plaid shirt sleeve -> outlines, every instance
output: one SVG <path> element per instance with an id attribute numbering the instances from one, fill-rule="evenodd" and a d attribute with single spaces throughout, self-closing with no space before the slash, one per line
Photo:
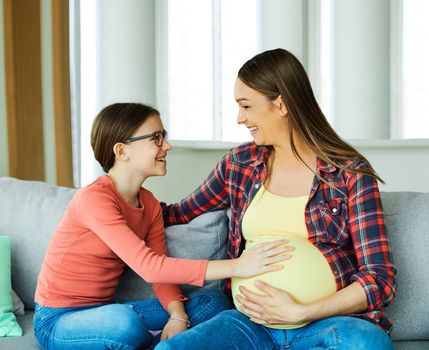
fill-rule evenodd
<path id="1" fill-rule="evenodd" d="M 230 162 L 230 155 L 228 152 L 215 166 L 211 171 L 203 183 L 192 193 L 177 204 L 169 205 L 162 203 L 163 215 L 164 221 L 166 226 L 186 223 L 190 221 L 194 218 L 203 213 L 214 210 L 219 210 L 228 207 L 229 203 L 229 198 L 226 184 L 227 172 Z"/>
<path id="2" fill-rule="evenodd" d="M 368 306 L 368 311 L 379 310 L 390 303 L 393 299 L 396 293 L 396 281 L 395 277 L 396 273 L 392 260 L 392 254 L 389 243 L 385 230 L 384 220 L 379 190 L 377 185 L 377 181 L 374 177 L 360 173 L 352 175 L 348 184 L 349 196 L 349 217 L 350 231 L 356 255 L 358 269 L 356 273 L 351 276 L 351 282 L 357 282 L 361 284 L 367 296 Z"/>

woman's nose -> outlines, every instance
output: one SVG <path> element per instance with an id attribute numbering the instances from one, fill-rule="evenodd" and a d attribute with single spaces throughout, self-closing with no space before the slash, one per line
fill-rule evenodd
<path id="1" fill-rule="evenodd" d="M 245 111 L 239 110 L 237 117 L 237 123 L 240 124 L 246 121 L 247 119 L 247 117 Z"/>

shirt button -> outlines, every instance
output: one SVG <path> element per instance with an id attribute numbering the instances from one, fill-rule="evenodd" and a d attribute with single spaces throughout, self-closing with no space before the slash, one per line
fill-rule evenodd
<path id="1" fill-rule="evenodd" d="M 260 185 L 260 183 L 257 183 L 255 186 L 256 189 L 259 189 Z"/>
<path id="2" fill-rule="evenodd" d="M 337 211 L 337 208 L 333 208 L 332 211 L 334 214 L 337 213 L 338 209 Z"/>

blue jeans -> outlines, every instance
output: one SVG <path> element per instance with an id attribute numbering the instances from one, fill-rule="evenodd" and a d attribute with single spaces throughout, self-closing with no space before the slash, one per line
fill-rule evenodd
<path id="1" fill-rule="evenodd" d="M 102 349 L 142 349 L 154 347 L 160 338 L 152 335 L 151 330 L 162 330 L 166 323 L 169 316 L 157 299 L 148 299 L 150 300 L 139 301 L 122 304 L 115 303 L 85 307 L 54 308 L 46 307 L 36 304 L 34 320 L 34 329 L 37 340 L 41 348 L 46 350 L 81 349 L 89 349 L 93 350 Z M 226 310 L 232 307 L 230 300 L 222 292 L 215 290 L 205 290 L 192 293 L 188 296 L 189 300 L 184 304 L 192 327 L 211 318 L 221 311 Z"/>
<path id="2" fill-rule="evenodd" d="M 252 322 L 248 317 L 236 310 L 228 310 L 221 313 L 205 323 L 160 343 L 156 346 L 155 350 L 179 350 L 184 349 L 188 350 L 211 349 L 221 350 L 234 349 L 259 350 L 287 349 L 296 350 L 313 349 L 364 350 L 393 350 L 394 346 L 389 336 L 380 328 L 369 321 L 353 317 L 343 316 L 332 317 L 311 323 L 305 327 L 287 330 L 271 329 Z"/>

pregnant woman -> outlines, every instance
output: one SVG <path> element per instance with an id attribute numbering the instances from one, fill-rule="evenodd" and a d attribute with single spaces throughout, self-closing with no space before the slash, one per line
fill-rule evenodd
<path id="1" fill-rule="evenodd" d="M 239 71 L 235 86 L 235 98 L 239 107 L 237 122 L 248 128 L 254 141 L 231 149 L 217 164 L 202 185 L 193 193 L 178 204 L 164 207 L 164 218 L 168 224 L 183 223 L 206 211 L 227 208 L 231 209 L 229 240 L 229 254 L 232 259 L 258 243 L 285 237 L 295 249 L 290 259 L 283 263 L 284 269 L 247 279 L 232 279 L 232 293 L 237 310 L 224 311 L 202 325 L 159 344 L 158 349 L 394 349 L 389 333 L 392 326 L 382 309 L 393 300 L 396 290 L 395 270 L 385 229 L 383 214 L 377 183 L 380 179 L 366 158 L 340 138 L 328 123 L 315 98 L 305 70 L 295 56 L 282 48 L 261 53 L 245 63 Z"/>

